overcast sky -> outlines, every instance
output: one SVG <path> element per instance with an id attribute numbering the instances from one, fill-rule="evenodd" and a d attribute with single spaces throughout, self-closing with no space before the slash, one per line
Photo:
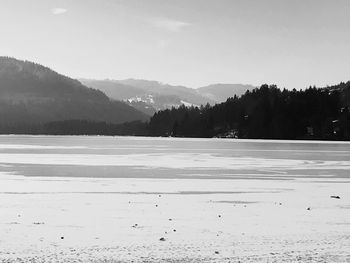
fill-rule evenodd
<path id="1" fill-rule="evenodd" d="M 244 83 L 258 85 L 264 83 L 277 84 L 282 88 L 304 88 L 309 85 L 317 85 L 321 86 L 350 80 L 350 0 L 138 0 L 0 0 L 0 54 L 33 61 L 47 66 L 63 74 L 76 78 L 116 79 L 133 78 L 151 79 L 169 83 L 197 87 L 213 83 Z"/>

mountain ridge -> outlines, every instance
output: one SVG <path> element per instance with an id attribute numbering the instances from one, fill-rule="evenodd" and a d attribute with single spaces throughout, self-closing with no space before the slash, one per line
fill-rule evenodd
<path id="1" fill-rule="evenodd" d="M 84 79 L 80 79 L 86 86 L 98 89 L 104 92 L 113 99 L 119 100 L 123 100 L 131 105 L 136 102 L 145 104 L 138 110 L 147 110 L 151 107 L 155 110 L 151 113 L 161 110 L 169 109 L 173 107 L 178 107 L 182 105 L 189 106 L 197 106 L 209 104 L 213 105 L 216 103 L 222 102 L 235 95 L 239 96 L 245 93 L 249 89 L 253 90 L 254 86 L 250 85 L 236 84 L 214 84 L 196 89 L 194 89 L 179 85 L 172 85 L 153 80 L 131 79 L 118 80 L 104 79 L 106 80 Z M 213 88 L 217 86 L 217 90 Z"/>
<path id="2" fill-rule="evenodd" d="M 99 90 L 86 87 L 79 81 L 63 75 L 44 66 L 33 62 L 21 60 L 9 57 L 0 57 L 0 125 L 14 125 L 26 123 L 38 123 L 52 121 L 58 121 L 72 119 L 85 119 L 93 121 L 105 121 L 113 123 L 119 123 L 137 120 L 147 120 L 147 116 L 126 104 L 122 102 L 111 101 L 109 97 Z"/>

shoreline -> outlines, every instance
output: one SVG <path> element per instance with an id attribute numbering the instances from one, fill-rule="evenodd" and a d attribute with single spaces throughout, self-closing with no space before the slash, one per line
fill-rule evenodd
<path id="1" fill-rule="evenodd" d="M 154 136 L 120 135 L 88 135 L 84 134 L 78 135 L 66 135 L 44 134 L 0 134 L 0 138 L 3 137 L 32 137 L 36 138 L 37 137 L 59 137 L 68 138 L 70 137 L 75 138 L 80 137 L 87 138 L 91 137 L 92 138 L 96 137 L 99 138 L 124 138 L 131 139 L 135 138 L 146 139 L 155 140 L 153 139 L 170 140 L 176 140 L 183 141 L 188 140 L 205 141 L 209 140 L 214 141 L 220 141 L 241 142 L 258 142 L 265 143 L 263 142 L 270 143 L 293 143 L 298 144 L 296 143 L 333 144 L 350 144 L 350 141 L 334 140 L 328 140 L 306 139 L 297 139 L 293 140 L 289 139 L 255 139 L 233 138 L 222 138 L 214 137 L 210 138 L 198 137 L 176 137 Z"/>

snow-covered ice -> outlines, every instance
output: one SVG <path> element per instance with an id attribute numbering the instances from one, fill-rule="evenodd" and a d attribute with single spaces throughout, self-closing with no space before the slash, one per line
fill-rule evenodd
<path id="1" fill-rule="evenodd" d="M 218 262 L 350 262 L 350 193 L 349 189 L 350 143 L 279 142 L 191 139 L 100 137 L 0 136 L 0 262 Z M 330 198 L 334 195 L 341 199 Z"/>

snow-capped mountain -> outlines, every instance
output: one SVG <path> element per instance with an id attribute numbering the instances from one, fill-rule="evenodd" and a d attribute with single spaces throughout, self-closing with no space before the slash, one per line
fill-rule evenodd
<path id="1" fill-rule="evenodd" d="M 167 109 L 174 107 L 178 107 L 182 105 L 188 106 L 198 106 L 208 104 L 206 103 L 213 104 L 225 101 L 229 97 L 233 97 L 235 94 L 240 95 L 250 88 L 254 88 L 253 86 L 236 84 L 217 84 L 202 88 L 196 89 L 189 88 L 182 86 L 176 86 L 153 81 L 136 79 L 116 80 L 96 80 L 80 79 L 81 82 L 90 87 L 101 90 L 111 98 L 117 100 L 121 100 L 141 111 L 149 115 L 153 115 L 157 111 Z"/>

